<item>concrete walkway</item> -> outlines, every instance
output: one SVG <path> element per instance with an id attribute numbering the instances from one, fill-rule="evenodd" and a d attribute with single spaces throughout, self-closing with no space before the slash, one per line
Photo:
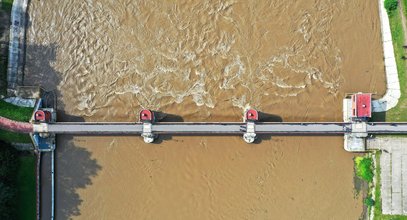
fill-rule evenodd
<path id="1" fill-rule="evenodd" d="M 10 97 L 3 99 L 6 102 L 17 106 L 24 107 L 29 107 L 33 108 L 35 106 L 36 100 L 37 99 L 26 99 L 19 97 Z"/>
<path id="2" fill-rule="evenodd" d="M 381 179 L 382 214 L 403 215 L 407 215 L 407 138 L 397 137 L 380 137 L 367 140 L 367 148 L 371 150 L 381 150 L 382 152 L 380 159 L 380 163 L 381 171 L 380 173 Z"/>
<path id="3" fill-rule="evenodd" d="M 20 133 L 31 133 L 33 130 L 33 125 L 27 122 L 20 122 L 8 119 L 0 116 L 0 128 L 2 129 Z"/>
<path id="4" fill-rule="evenodd" d="M 40 219 L 43 220 L 48 220 L 52 219 L 52 202 L 53 204 L 52 191 L 53 188 L 52 183 L 52 175 L 51 177 L 52 167 L 51 152 L 42 152 L 41 155 L 41 164 L 40 171 L 41 169 L 40 178 L 40 183 L 41 181 L 40 188 Z"/>
<path id="5" fill-rule="evenodd" d="M 9 45 L 8 71 L 7 75 L 8 89 L 11 90 L 15 90 L 18 85 L 22 85 L 23 79 L 23 67 L 25 52 L 24 50 L 25 40 L 26 12 L 28 0 L 14 0 L 13 3 L 11 15 L 10 40 Z"/>
<path id="6" fill-rule="evenodd" d="M 382 39 L 384 55 L 385 66 L 386 78 L 386 84 L 387 90 L 385 95 L 381 99 L 372 101 L 373 112 L 383 112 L 395 107 L 397 104 L 401 94 L 400 89 L 400 83 L 399 83 L 397 67 L 395 59 L 391 32 L 390 28 L 389 19 L 386 11 L 384 7 L 384 0 L 379 0 L 379 12 L 381 23 L 381 27 Z"/>

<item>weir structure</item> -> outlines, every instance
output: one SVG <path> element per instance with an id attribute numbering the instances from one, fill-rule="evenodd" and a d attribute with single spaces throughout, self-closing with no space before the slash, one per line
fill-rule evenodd
<path id="1" fill-rule="evenodd" d="M 46 107 L 39 98 L 36 103 L 31 121 L 25 123 L 13 121 L 0 116 L 0 128 L 22 133 L 30 133 L 36 150 L 40 152 L 51 152 L 51 167 L 45 171 L 50 173 L 51 197 L 50 218 L 54 220 L 54 154 L 56 146 L 55 137 L 62 134 L 77 135 L 140 135 L 146 143 L 153 143 L 161 134 L 170 135 L 241 135 L 246 143 L 253 143 L 263 135 L 340 135 L 344 135 L 344 150 L 351 152 L 363 152 L 369 150 L 366 145 L 367 139 L 370 135 L 397 134 L 407 134 L 407 122 L 394 123 L 388 122 L 369 122 L 372 108 L 371 94 L 356 93 L 350 95 L 343 100 L 343 122 L 264 122 L 256 109 L 250 109 L 245 111 L 242 122 L 160 122 L 156 116 L 156 112 L 146 109 L 142 110 L 139 114 L 139 121 L 134 123 L 128 122 L 57 122 L 55 109 Z M 44 210 L 45 214 L 49 212 Z"/>
<path id="2" fill-rule="evenodd" d="M 397 134 L 407 134 L 407 123 L 367 122 L 371 116 L 371 94 L 356 93 L 344 98 L 343 107 L 344 122 L 262 122 L 258 112 L 253 109 L 249 109 L 244 113 L 243 122 L 159 122 L 155 116 L 155 112 L 145 109 L 140 112 L 139 117 L 139 122 L 132 123 L 126 122 L 56 122 L 56 114 L 54 109 L 50 108 L 41 108 L 41 99 L 37 102 L 31 123 L 25 123 L 24 128 L 21 132 L 30 133 L 35 147 L 40 151 L 53 151 L 55 148 L 55 135 L 61 134 L 78 135 L 141 135 L 146 143 L 152 143 L 160 134 L 173 135 L 242 135 L 243 139 L 248 143 L 253 143 L 261 135 L 344 135 L 344 149 L 350 152 L 361 152 L 366 151 L 366 138 L 370 135 Z"/>

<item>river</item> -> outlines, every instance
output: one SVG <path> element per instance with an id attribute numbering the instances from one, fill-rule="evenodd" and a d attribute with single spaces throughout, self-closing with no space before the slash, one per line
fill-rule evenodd
<path id="1" fill-rule="evenodd" d="M 241 121 L 244 109 L 251 107 L 270 114 L 267 120 L 284 121 L 340 121 L 342 117 L 342 99 L 346 92 L 373 92 L 379 97 L 385 93 L 385 79 L 377 1 L 346 0 L 252 1 L 146 1 L 104 0 L 40 1 L 32 0 L 29 6 L 25 75 L 24 84 L 39 85 L 58 94 L 59 121 L 136 121 L 136 115 L 141 108 L 148 108 L 172 114 L 168 120 L 187 121 Z M 159 144 L 145 145 L 139 137 L 59 137 L 58 141 L 57 158 L 57 219 L 343 219 L 358 219 L 362 214 L 362 197 L 355 195 L 353 179 L 353 155 L 344 151 L 342 137 L 266 137 L 258 144 L 246 145 L 240 137 L 163 137 Z"/>

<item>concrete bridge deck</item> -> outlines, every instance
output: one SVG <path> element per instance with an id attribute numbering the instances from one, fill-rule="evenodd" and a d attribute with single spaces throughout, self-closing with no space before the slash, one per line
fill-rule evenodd
<path id="1" fill-rule="evenodd" d="M 78 122 L 59 122 L 55 123 L 34 125 L 34 131 L 40 132 L 42 130 L 50 133 L 61 134 L 94 135 L 122 135 L 141 134 L 143 131 L 143 123 L 122 123 L 112 122 L 108 123 Z M 255 132 L 259 134 L 269 134 L 282 135 L 286 134 L 293 135 L 322 134 L 330 135 L 341 134 L 352 132 L 352 123 L 330 122 L 325 123 L 317 122 L 308 122 L 304 123 L 298 122 L 257 122 L 255 125 Z M 208 123 L 192 122 L 188 123 L 182 122 L 177 123 L 155 123 L 151 125 L 151 132 L 157 134 L 173 134 L 177 135 L 188 134 L 242 134 L 247 131 L 247 124 L 230 122 L 220 123 Z M 407 123 L 366 123 L 367 134 L 407 134 Z"/>

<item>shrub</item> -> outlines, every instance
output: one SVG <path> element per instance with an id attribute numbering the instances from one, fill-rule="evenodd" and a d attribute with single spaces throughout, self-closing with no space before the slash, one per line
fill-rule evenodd
<path id="1" fill-rule="evenodd" d="M 362 179 L 368 181 L 366 182 L 371 182 L 373 179 L 373 174 L 372 159 L 367 157 L 356 157 L 355 159 L 356 175 Z"/>
<path id="2" fill-rule="evenodd" d="M 398 0 L 385 0 L 384 5 L 385 8 L 388 14 L 390 14 L 397 9 L 398 5 Z"/>
<path id="3" fill-rule="evenodd" d="M 370 207 L 374 206 L 375 202 L 371 197 L 367 197 L 366 199 L 365 197 L 364 204 Z"/>

